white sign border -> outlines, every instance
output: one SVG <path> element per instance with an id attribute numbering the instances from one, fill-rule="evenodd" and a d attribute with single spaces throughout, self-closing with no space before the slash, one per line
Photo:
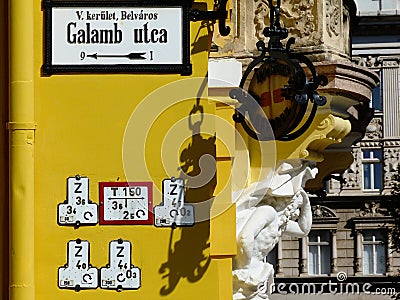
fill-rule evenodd
<path id="1" fill-rule="evenodd" d="M 148 0 L 144 3 L 139 1 L 84 1 L 65 1 L 43 0 L 44 22 L 44 62 L 41 70 L 43 76 L 50 76 L 54 74 L 70 74 L 91 73 L 95 74 L 100 73 L 120 73 L 124 74 L 139 73 L 166 73 L 186 75 L 192 75 L 192 66 L 190 62 L 190 16 L 191 0 Z M 128 8 L 139 8 L 144 7 L 155 8 L 172 7 L 182 7 L 182 64 L 120 64 L 106 65 L 102 64 L 84 65 L 68 64 L 58 65 L 52 64 L 52 36 L 53 8 L 58 7 L 70 7 L 75 9 L 84 8 Z"/>

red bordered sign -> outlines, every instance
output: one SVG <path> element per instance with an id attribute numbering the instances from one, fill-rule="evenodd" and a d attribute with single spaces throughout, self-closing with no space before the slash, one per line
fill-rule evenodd
<path id="1" fill-rule="evenodd" d="M 153 207 L 152 182 L 99 182 L 100 208 L 100 225 L 153 225 Z"/>

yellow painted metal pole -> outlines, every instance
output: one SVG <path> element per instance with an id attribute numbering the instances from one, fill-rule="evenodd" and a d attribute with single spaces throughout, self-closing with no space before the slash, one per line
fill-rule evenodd
<path id="1" fill-rule="evenodd" d="M 4 1 L 0 3 L 0 122 L 3 126 L 0 130 L 0 175 L 2 179 L 0 182 L 0 218 L 1 222 L 0 235 L 0 272 L 2 275 L 0 279 L 0 299 L 8 299 L 8 285 L 9 281 L 8 272 L 8 247 L 9 243 L 8 232 L 8 169 L 8 144 L 6 138 L 6 134 L 4 126 L 8 120 L 8 88 L 9 84 L 8 71 L 8 3 Z"/>
<path id="2" fill-rule="evenodd" d="M 34 23 L 33 0 L 10 0 L 10 88 L 9 121 L 8 127 L 9 131 L 10 163 L 9 167 L 10 177 L 10 190 L 9 194 L 10 208 L 10 300 L 34 300 L 35 296 L 34 289 L 34 155 L 34 103 L 33 64 L 34 60 L 33 43 Z"/>

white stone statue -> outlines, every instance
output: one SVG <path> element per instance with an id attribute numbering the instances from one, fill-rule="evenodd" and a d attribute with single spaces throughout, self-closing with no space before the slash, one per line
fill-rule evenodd
<path id="1" fill-rule="evenodd" d="M 318 171 L 314 166 L 314 162 L 298 159 L 280 161 L 274 171 L 270 173 L 266 179 L 261 182 L 254 183 L 243 191 L 236 202 L 237 218 L 236 228 L 237 232 L 237 254 L 234 260 L 233 269 L 233 282 L 234 294 L 233 299 L 237 300 L 242 299 L 269 299 L 268 294 L 273 280 L 274 270 L 272 265 L 266 262 L 265 258 L 278 242 L 281 235 L 286 234 L 298 237 L 308 236 L 312 223 L 312 214 L 308 196 L 303 188 L 307 180 L 314 178 Z"/>

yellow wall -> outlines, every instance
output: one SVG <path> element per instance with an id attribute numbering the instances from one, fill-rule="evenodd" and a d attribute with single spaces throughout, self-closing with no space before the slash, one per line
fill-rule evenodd
<path id="1" fill-rule="evenodd" d="M 155 206 L 161 202 L 161 181 L 167 177 L 180 175 L 179 167 L 183 165 L 182 152 L 192 146 L 191 154 L 194 161 L 202 154 L 215 155 L 215 143 L 212 139 L 216 131 L 213 118 L 205 118 L 201 130 L 208 133 L 197 137 L 187 123 L 187 119 L 194 105 L 202 105 L 205 114 L 215 115 L 215 103 L 196 98 L 200 93 L 204 99 L 207 95 L 207 86 L 202 86 L 207 70 L 209 33 L 207 26 L 201 26 L 201 22 L 191 23 L 191 45 L 198 48 L 191 56 L 193 73 L 190 77 L 202 78 L 188 83 L 187 92 L 175 87 L 171 90 L 167 85 L 187 78 L 179 75 L 85 74 L 41 76 L 40 69 L 43 62 L 43 14 L 40 1 L 36 0 L 33 6 L 33 28 L 24 28 L 33 34 L 33 96 L 27 101 L 34 104 L 34 122 L 36 126 L 34 141 L 34 180 L 33 224 L 25 224 L 34 231 L 34 249 L 21 249 L 23 244 L 13 242 L 19 263 L 11 261 L 11 271 L 13 275 L 13 290 L 26 290 L 26 294 L 34 293 L 29 299 L 22 293 L 14 292 L 12 299 L 19 300 L 72 299 L 175 299 L 225 299 L 226 295 L 231 295 L 230 285 L 230 256 L 218 257 L 218 250 L 212 259 L 210 252 L 210 219 L 185 229 L 157 228 L 152 225 L 103 225 L 74 227 L 57 225 L 57 205 L 66 199 L 66 179 L 77 174 L 89 177 L 90 189 L 90 200 L 99 203 L 99 182 L 110 181 L 153 181 L 153 200 Z M 59 289 L 57 285 L 57 269 L 67 263 L 67 242 L 78 238 L 90 241 L 90 263 L 98 269 L 108 264 L 109 241 L 121 238 L 132 242 L 132 263 L 141 269 L 142 275 L 141 288 L 134 291 L 117 292 L 103 289 L 76 291 Z M 209 199 L 213 194 L 217 177 L 213 177 L 208 184 L 200 188 L 188 187 L 186 201 L 193 203 Z M 225 187 L 229 171 L 221 171 L 231 166 L 218 163 L 221 170 L 220 180 Z M 131 117 L 141 104 L 150 106 L 142 114 Z M 34 262 L 27 261 L 25 271 L 22 250 L 26 252 L 27 259 L 34 252 Z M 181 101 L 179 95 L 187 93 L 188 99 Z M 0 185 L 2 196 L 5 190 L 3 181 Z M 230 195 L 229 186 L 222 203 Z M 213 1 L 208 0 L 208 9 L 212 9 Z M 8 256 L 3 248 L 2 258 Z M 229 219 L 234 220 L 234 214 L 230 213 Z M 24 280 L 33 280 L 33 286 Z M 3 282 L 7 281 L 7 276 L 2 276 Z M 32 272 L 34 277 L 24 276 Z M 5 295 L 7 289 L 3 286 L 2 290 Z M 23 203 L 18 203 L 17 207 L 23 207 Z M 149 95 L 161 87 L 160 91 Z"/>
<path id="2" fill-rule="evenodd" d="M 323 160 L 322 152 L 329 144 L 338 142 L 349 130 L 342 121 L 329 115 L 329 111 L 319 111 L 313 123 L 304 135 L 291 142 L 258 142 L 252 140 L 238 127 L 242 143 L 235 133 L 232 107 L 207 98 L 207 68 L 211 26 L 201 22 L 191 23 L 191 60 L 194 74 L 185 77 L 176 74 L 70 74 L 43 76 L 40 71 L 44 58 L 43 13 L 40 0 L 9 0 L 11 21 L 10 103 L 10 206 L 6 200 L 8 189 L 6 131 L 0 130 L 1 151 L 0 163 L 3 181 L 0 181 L 0 217 L 4 226 L 0 233 L 0 269 L 5 275 L 10 260 L 10 300 L 129 299 L 229 299 L 232 294 L 231 267 L 236 250 L 235 237 L 235 207 L 232 203 L 232 185 L 235 190 L 265 178 L 277 161 L 290 158 Z M 145 181 L 153 183 L 153 205 L 160 205 L 162 180 L 171 176 L 182 177 L 184 172 L 190 177 L 187 181 L 186 201 L 202 209 L 196 209 L 197 225 L 177 229 L 157 228 L 152 225 L 103 225 L 74 227 L 57 225 L 57 206 L 66 199 L 66 178 L 77 175 L 89 177 L 89 195 L 92 202 L 99 203 L 99 182 Z M 77 292 L 57 287 L 58 268 L 67 264 L 67 242 L 78 239 L 90 241 L 90 264 L 99 269 L 109 263 L 109 242 L 121 238 L 132 242 L 132 263 L 141 269 L 141 286 L 139 290 L 118 292 L 99 288 Z M 8 7 L 3 3 L 0 9 L 2 41 L 0 71 L 0 96 L 3 101 L 0 107 L 0 119 L 4 125 L 7 119 L 8 77 L 6 32 Z M 201 161 L 202 156 L 212 158 L 206 169 L 214 164 L 218 172 L 211 174 L 207 182 L 197 185 L 196 176 L 203 172 Z M 4 299 L 8 298 L 8 276 L 3 275 L 0 287 Z M 198 8 L 212 10 L 213 0 L 197 1 L 194 5 Z M 233 171 L 240 177 L 237 183 L 232 176 Z M 9 229 L 7 215 L 9 207 L 11 211 Z M 236 159 L 236 168 L 232 171 Z"/>
<path id="3" fill-rule="evenodd" d="M 6 34 L 2 34 L 0 81 L 2 104 L 0 108 L 0 118 L 3 124 L 7 121 L 8 85 L 11 93 L 9 114 L 10 158 L 6 146 L 6 130 L 0 131 L 1 150 L 3 154 L 0 158 L 2 180 L 0 184 L 0 217 L 4 226 L 0 234 L 0 270 L 7 275 L 8 259 L 10 264 L 9 275 L 1 276 L 0 288 L 4 299 L 18 300 L 123 299 L 229 299 L 232 295 L 232 259 L 236 254 L 235 231 L 236 223 L 235 206 L 232 202 L 232 190 L 237 191 L 254 182 L 263 180 L 280 159 L 301 158 L 322 161 L 324 149 L 330 144 L 339 142 L 350 130 L 348 122 L 332 116 L 328 110 L 319 111 L 313 123 L 303 136 L 291 142 L 260 142 L 252 140 L 239 128 L 236 136 L 232 106 L 207 97 L 207 72 L 211 25 L 202 22 L 191 23 L 191 60 L 194 74 L 185 77 L 177 74 L 70 74 L 43 76 L 40 72 L 44 57 L 43 14 L 40 1 L 10 0 L 11 36 L 10 85 L 8 80 Z M 102 225 L 74 227 L 57 225 L 57 206 L 66 199 L 66 179 L 77 174 L 90 178 L 89 197 L 95 203 L 99 203 L 99 182 L 115 182 L 136 181 L 153 183 L 153 206 L 160 204 L 162 181 L 167 178 L 189 176 L 186 182 L 186 201 L 196 207 L 196 223 L 194 227 L 172 228 L 157 228 L 152 225 Z M 109 264 L 109 242 L 121 238 L 132 243 L 132 263 L 141 269 L 141 286 L 138 290 L 118 292 L 99 288 L 77 292 L 58 288 L 58 269 L 67 263 L 67 242 L 78 239 L 90 241 L 90 264 L 99 269 Z M 1 15 L 0 32 L 7 33 L 7 8 L 4 3 L 0 8 Z M 195 3 L 196 8 L 212 10 L 213 1 Z M 205 182 L 199 184 L 197 176 L 216 168 Z M 8 189 L 7 160 L 10 160 L 10 203 L 6 202 Z M 202 165 L 203 158 L 212 160 Z M 10 226 L 7 213 L 10 207 Z"/>
<path id="4" fill-rule="evenodd" d="M 0 181 L 0 222 L 1 226 L 0 233 L 0 272 L 1 276 L 0 283 L 0 299 L 7 299 L 8 297 L 8 224 L 8 154 L 6 125 L 8 110 L 8 21 L 7 1 L 2 1 L 0 5 L 0 122 L 1 126 L 0 131 L 0 175 L 2 179 Z"/>

